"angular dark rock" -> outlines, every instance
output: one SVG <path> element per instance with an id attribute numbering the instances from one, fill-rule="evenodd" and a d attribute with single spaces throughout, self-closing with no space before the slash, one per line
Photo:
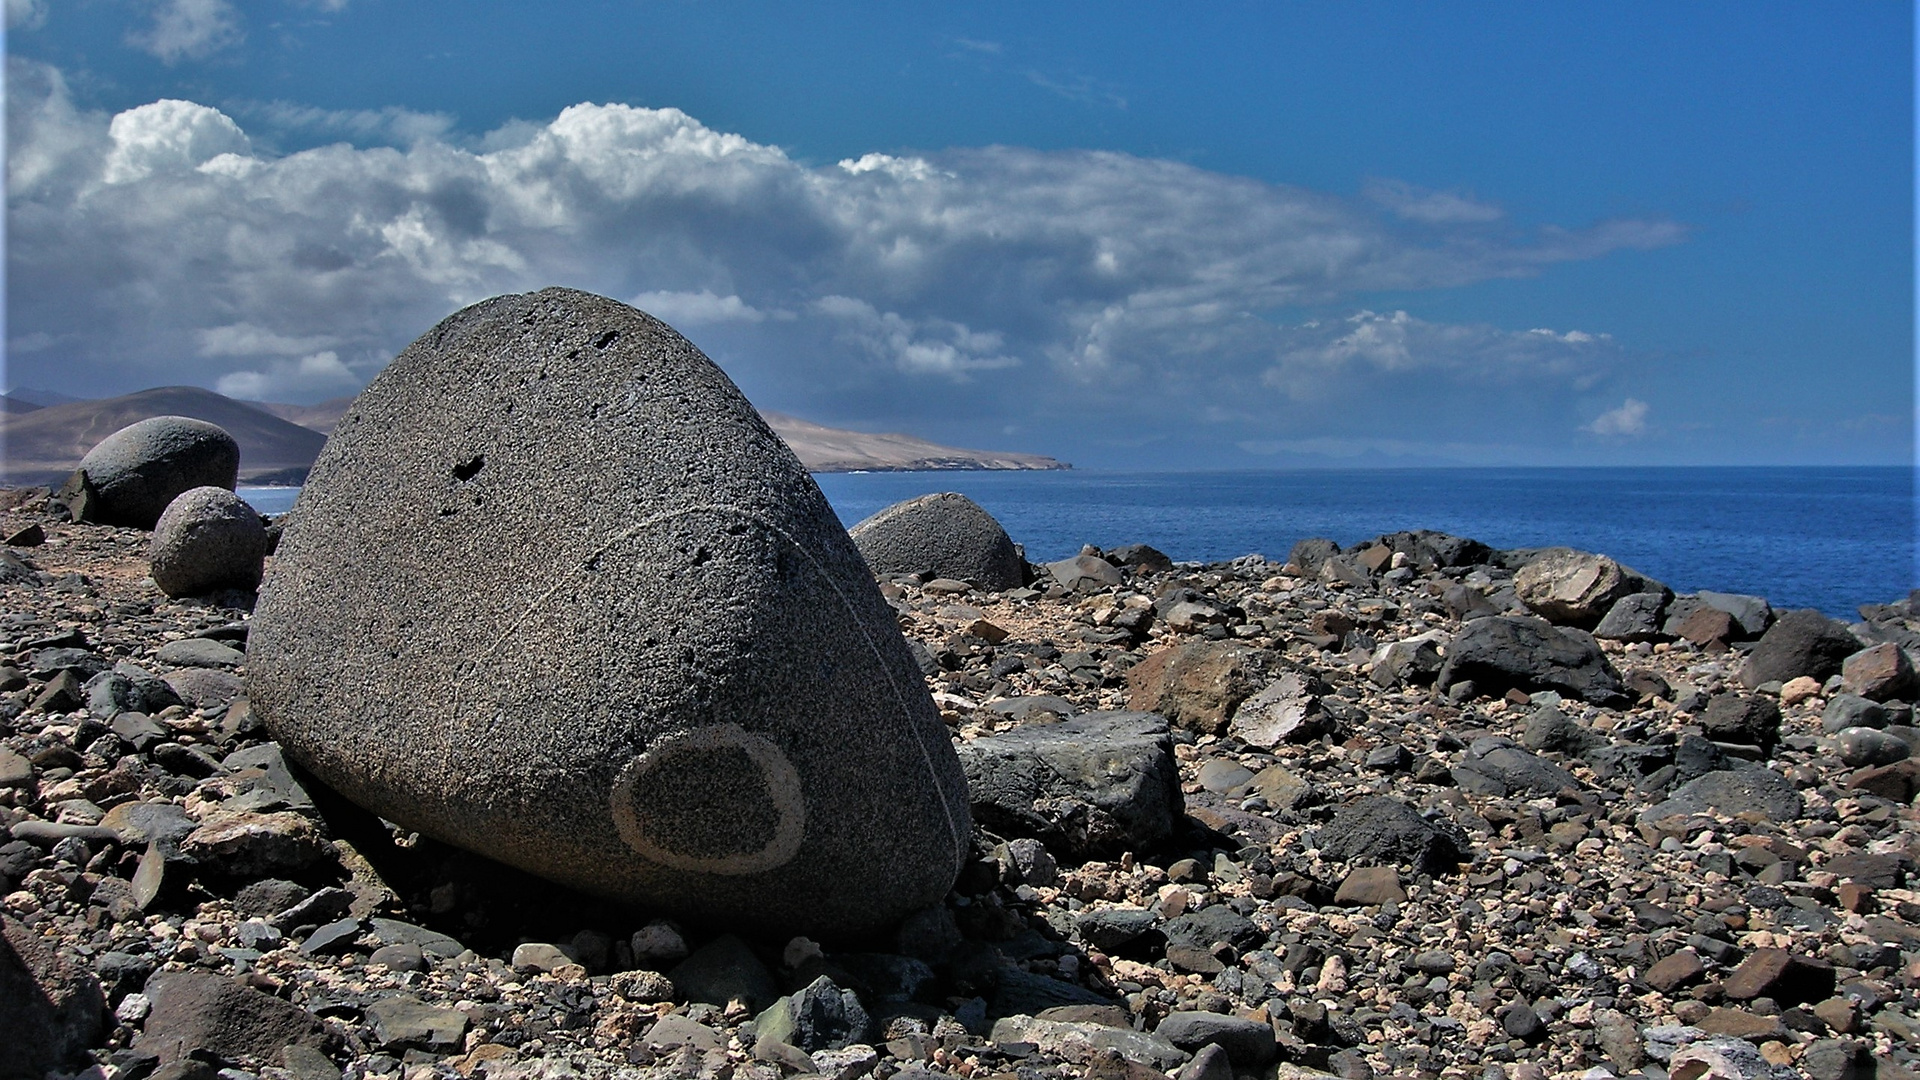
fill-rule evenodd
<path id="1" fill-rule="evenodd" d="M 1830 962 L 1817 957 L 1797 955 L 1784 948 L 1755 949 L 1722 983 L 1725 995 L 1738 1001 L 1767 996 L 1783 1006 L 1821 1001 L 1831 996 L 1835 986 L 1835 972 Z"/>
<path id="2" fill-rule="evenodd" d="M 106 1028 L 105 1004 L 99 980 L 56 945 L 9 915 L 0 915 L 0 1033 L 0 1076 L 37 1078 L 54 1070 L 78 1069 L 88 1049 L 99 1045 Z"/>
<path id="3" fill-rule="evenodd" d="M 1579 790 L 1583 785 L 1563 768 L 1513 745 L 1505 738 L 1488 738 L 1475 741 L 1452 771 L 1456 784 L 1465 790 L 1491 796 L 1527 795 L 1531 796 L 1552 795 L 1564 790 Z"/>
<path id="4" fill-rule="evenodd" d="M 1715 695 L 1709 701 L 1700 721 L 1706 736 L 1716 742 L 1731 743 L 1761 747 L 1763 754 L 1770 753 L 1780 736 L 1781 712 L 1775 699 L 1765 694 L 1743 694 L 1730 692 Z"/>
<path id="5" fill-rule="evenodd" d="M 1025 725 L 998 735 L 971 740 L 958 747 L 974 814 L 983 826 L 1004 836 L 1031 836 L 1072 860 L 1150 848 L 1170 838 L 1180 823 L 1184 805 L 1166 722 L 1158 715 L 1136 712 L 1094 712 L 1059 724 Z"/>
<path id="6" fill-rule="evenodd" d="M 1811 608 L 1784 613 L 1759 639 L 1741 670 L 1740 679 L 1749 689 L 1771 682 L 1785 682 L 1802 675 L 1822 681 L 1840 672 L 1846 658 L 1860 649 L 1860 643 L 1843 625 Z"/>
<path id="7" fill-rule="evenodd" d="M 1388 796 L 1365 797 L 1341 808 L 1329 824 L 1320 831 L 1319 846 L 1323 855 L 1334 860 L 1410 864 L 1419 869 L 1437 873 L 1451 871 L 1467 854 L 1464 846 L 1453 832 L 1439 828 L 1407 804 Z"/>
<path id="8" fill-rule="evenodd" d="M 275 1060 L 284 1046 L 296 1044 L 319 1048 L 325 1045 L 325 1032 L 316 1017 L 299 1007 L 225 977 L 207 972 L 190 970 L 158 973 L 148 981 L 145 992 L 153 1007 L 135 1047 L 156 1054 L 164 1064 L 179 1061 L 200 1051 L 237 1064 L 264 1064 Z"/>
<path id="9" fill-rule="evenodd" d="M 1760 814 L 1773 821 L 1797 820 L 1804 811 L 1803 801 L 1791 782 L 1776 772 L 1756 765 L 1710 772 L 1682 786 L 1668 799 L 1649 808 L 1639 816 L 1643 822 L 1657 822 L 1673 816 L 1715 813 L 1731 818 L 1744 813 Z"/>
<path id="10" fill-rule="evenodd" d="M 1527 692 L 1555 690 L 1601 705 L 1626 703 L 1629 699 L 1616 671 L 1590 636 L 1578 630 L 1562 629 L 1537 618 L 1500 616 L 1479 619 L 1466 623 L 1448 647 L 1446 661 L 1435 683 L 1443 692 L 1459 682 L 1472 681 L 1481 693 L 1496 694 L 1515 688 Z"/>
<path id="11" fill-rule="evenodd" d="M 1594 628 L 1593 635 L 1597 638 L 1633 642 L 1647 642 L 1659 640 L 1663 637 L 1661 616 L 1667 599 L 1666 595 L 1658 592 L 1638 592 L 1620 597 L 1608 610 L 1606 614 Z"/>

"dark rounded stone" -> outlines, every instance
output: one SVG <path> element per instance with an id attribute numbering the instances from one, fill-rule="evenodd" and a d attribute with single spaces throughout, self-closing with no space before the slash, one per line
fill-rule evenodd
<path id="1" fill-rule="evenodd" d="M 247 651 L 249 700 L 293 761 L 383 818 L 587 892 L 738 927 L 832 935 L 868 930 L 939 901 L 957 876 L 970 833 L 966 786 L 946 731 L 888 608 L 854 545 L 805 469 L 714 364 L 667 325 L 617 302 L 568 289 L 496 298 L 454 314 L 402 353 L 350 407 L 314 466 L 262 588 Z"/>
<path id="2" fill-rule="evenodd" d="M 155 525 L 149 552 L 150 570 L 156 585 L 170 597 L 198 595 L 224 588 L 250 590 L 259 586 L 268 543 L 264 523 L 259 513 L 229 489 L 205 485 L 183 493 L 170 502 Z"/>
<path id="3" fill-rule="evenodd" d="M 152 528 L 168 505 L 183 492 L 206 485 L 232 490 L 237 480 L 240 448 L 232 436 L 217 425 L 187 417 L 162 415 L 137 422 L 108 435 L 82 458 L 79 467 L 93 493 L 88 521 L 146 529 Z"/>
<path id="4" fill-rule="evenodd" d="M 977 588 L 996 591 L 1019 587 L 1024 583 L 1023 564 L 1009 535 L 993 516 L 964 495 L 950 492 L 924 495 L 886 507 L 848 530 L 870 568 L 877 574 L 919 574 L 928 579 L 941 577 L 965 581 Z"/>

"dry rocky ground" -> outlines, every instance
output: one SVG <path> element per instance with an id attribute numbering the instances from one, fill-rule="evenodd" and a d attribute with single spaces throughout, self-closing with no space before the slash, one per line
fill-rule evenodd
<path id="1" fill-rule="evenodd" d="M 1294 563 L 1165 564 L 1137 548 L 1080 560 L 1034 588 L 984 595 L 952 582 L 884 581 L 974 781 L 977 849 L 948 902 L 875 942 L 752 941 L 597 903 L 380 823 L 288 770 L 243 697 L 247 597 L 170 601 L 146 579 L 145 532 L 73 524 L 23 494 L 0 517 L 0 535 L 27 532 L 0 565 L 0 875 L 0 1022 L 18 1063 L 73 1047 L 61 1070 L 99 1077 L 650 1076 L 1098 1077 L 1379 1076 L 1907 1077 L 1920 1070 L 1920 826 L 1903 660 L 1857 661 L 1844 677 L 1741 682 L 1758 626 L 1710 613 L 1639 643 L 1600 639 L 1615 689 L 1576 674 L 1556 693 L 1536 648 L 1533 675 L 1466 663 L 1461 618 L 1518 609 L 1510 553 L 1449 567 L 1416 535 L 1341 554 L 1306 545 Z M 1876 610 L 1849 646 L 1920 640 L 1905 601 Z"/>

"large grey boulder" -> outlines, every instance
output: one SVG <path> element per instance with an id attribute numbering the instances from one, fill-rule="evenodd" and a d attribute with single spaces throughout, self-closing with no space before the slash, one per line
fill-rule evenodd
<path id="1" fill-rule="evenodd" d="M 218 589 L 255 589 L 260 582 L 267 548 L 267 532 L 261 515 L 230 489 L 205 485 L 180 494 L 167 507 L 155 525 L 149 552 L 150 570 L 156 585 L 170 597 L 198 595 Z"/>
<path id="2" fill-rule="evenodd" d="M 119 429 L 94 446 L 77 466 L 90 493 L 84 520 L 143 529 L 151 529 L 169 504 L 183 492 L 203 485 L 233 490 L 238 477 L 239 445 L 227 431 L 212 423 L 181 416 L 161 416 L 143 420 Z"/>
<path id="3" fill-rule="evenodd" d="M 968 582 L 977 588 L 998 592 L 1024 584 L 1024 566 L 1011 538 L 992 515 L 962 494 L 948 492 L 921 496 L 888 506 L 850 528 L 849 533 L 870 568 L 877 574 L 918 574 L 925 578 L 949 578 Z"/>
<path id="4" fill-rule="evenodd" d="M 1514 587 L 1523 604 L 1552 622 L 1590 628 L 1598 624 L 1618 600 L 1637 593 L 1671 594 L 1669 589 L 1604 555 L 1570 549 L 1549 549 L 1522 567 L 1514 576 Z"/>
<path id="5" fill-rule="evenodd" d="M 1617 673 L 1593 639 L 1583 631 L 1556 627 L 1541 619 L 1521 616 L 1498 616 L 1469 620 L 1448 647 L 1446 661 L 1435 681 L 1442 692 L 1459 682 L 1471 680 L 1482 693 L 1498 694 L 1516 688 L 1529 692 L 1553 690 L 1599 705 L 1620 704 L 1631 700 Z"/>
<path id="6" fill-rule="evenodd" d="M 1077 859 L 1116 855 L 1125 850 L 1144 850 L 1171 838 L 1185 811 L 1168 725 L 1162 717 L 1143 712 L 1094 712 L 1059 724 L 1031 724 L 961 744 L 959 754 L 971 793 L 973 813 L 987 829 L 1005 836 L 1036 837 L 1052 851 Z"/>
<path id="7" fill-rule="evenodd" d="M 315 465 L 262 588 L 247 653 L 250 703 L 297 765 L 392 822 L 585 891 L 737 927 L 836 936 L 872 929 L 941 899 L 958 874 L 970 832 L 965 783 L 939 715 L 867 567 L 807 471 L 715 365 L 663 322 L 612 300 L 566 289 L 494 298 L 454 314 L 402 353 L 350 406 Z"/>

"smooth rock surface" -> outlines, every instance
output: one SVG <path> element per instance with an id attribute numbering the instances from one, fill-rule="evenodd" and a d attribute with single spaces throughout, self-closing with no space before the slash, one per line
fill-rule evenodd
<path id="1" fill-rule="evenodd" d="M 154 583 L 170 597 L 197 595 L 223 588 L 251 590 L 259 584 L 268 545 L 266 526 L 259 513 L 231 490 L 207 485 L 184 492 L 171 502 L 156 522 L 148 556 Z"/>
<path id="2" fill-rule="evenodd" d="M 920 496 L 884 508 L 847 530 L 861 554 L 875 574 L 918 574 L 925 578 L 953 578 L 993 592 L 1022 586 L 1024 566 L 1010 537 L 994 517 L 965 495 L 949 492 Z"/>
<path id="3" fill-rule="evenodd" d="M 312 471 L 263 588 L 250 635 L 248 696 L 290 758 L 360 804 L 408 827 L 591 893 L 768 929 L 842 933 L 875 927 L 944 896 L 964 857 L 969 827 L 965 787 L 944 726 L 866 565 L 804 468 L 714 364 L 665 324 L 614 301 L 567 289 L 494 298 L 454 314 L 403 352 L 346 411 Z"/>
<path id="4" fill-rule="evenodd" d="M 175 497 L 195 487 L 212 486 L 232 491 L 238 476 L 239 448 L 232 436 L 217 425 L 183 416 L 160 416 L 142 420 L 116 431 L 94 446 L 81 460 L 77 470 L 85 474 L 91 494 L 85 520 L 150 530 Z"/>

